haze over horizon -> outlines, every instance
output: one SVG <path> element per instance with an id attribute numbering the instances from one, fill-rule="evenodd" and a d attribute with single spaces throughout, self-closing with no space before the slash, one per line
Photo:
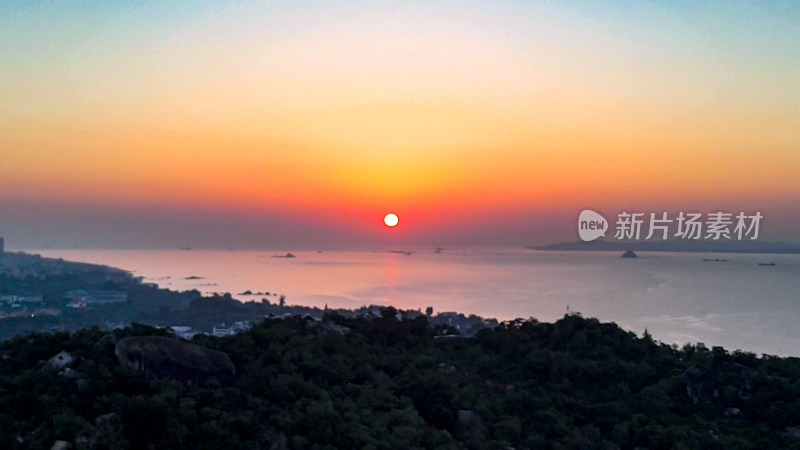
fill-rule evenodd
<path id="1" fill-rule="evenodd" d="M 0 233 L 9 249 L 79 246 L 85 248 L 331 248 L 425 244 L 489 244 L 534 245 L 576 239 L 575 220 L 580 210 L 590 208 L 610 214 L 622 211 L 760 211 L 764 217 L 760 240 L 800 242 L 800 88 L 800 5 L 773 2 L 521 3 L 511 2 L 319 2 L 305 4 L 184 2 L 168 4 L 109 2 L 35 5 L 13 2 L 0 4 L 0 206 Z M 393 230 L 381 225 L 384 213 L 397 212 L 401 223 Z"/>

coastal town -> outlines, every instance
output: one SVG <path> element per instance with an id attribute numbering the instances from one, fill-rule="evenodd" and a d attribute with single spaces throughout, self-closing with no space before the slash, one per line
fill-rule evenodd
<path id="1" fill-rule="evenodd" d="M 110 330 L 122 328 L 132 323 L 140 323 L 168 329 L 176 336 L 188 340 L 197 335 L 228 336 L 248 330 L 256 323 L 266 319 L 283 319 L 299 315 L 313 322 L 322 322 L 326 315 L 334 314 L 347 318 L 379 318 L 389 314 L 400 320 L 413 320 L 422 316 L 444 336 L 473 336 L 479 329 L 497 327 L 497 320 L 453 312 L 435 312 L 431 306 L 424 311 L 417 310 L 400 310 L 374 305 L 351 309 L 333 309 L 287 304 L 285 294 L 273 301 L 265 295 L 261 300 L 240 301 L 228 293 L 206 296 L 195 290 L 180 292 L 163 289 L 152 283 L 148 283 L 124 270 L 101 265 L 73 262 L 21 252 L 2 252 L 0 256 L 0 338 L 9 338 L 15 335 L 46 331 L 70 331 L 90 327 Z"/>

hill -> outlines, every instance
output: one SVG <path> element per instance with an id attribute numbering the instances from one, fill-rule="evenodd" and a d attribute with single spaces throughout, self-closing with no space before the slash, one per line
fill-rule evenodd
<path id="1" fill-rule="evenodd" d="M 329 313 L 321 321 L 296 316 L 262 321 L 249 330 L 230 337 L 195 336 L 191 353 L 202 354 L 194 345 L 218 352 L 236 368 L 232 380 L 188 378 L 162 364 L 160 370 L 140 370 L 114 355 L 119 343 L 129 336 L 154 336 L 178 341 L 165 330 L 136 325 L 110 333 L 94 329 L 23 336 L 0 343 L 0 448 L 49 448 L 59 439 L 79 448 L 387 448 L 765 448 L 800 447 L 800 360 L 733 352 L 698 345 L 676 348 L 625 331 L 615 325 L 570 314 L 553 324 L 519 319 L 479 331 L 473 338 L 443 338 L 424 315 L 411 320 L 398 320 L 395 309 L 386 308 L 379 317 L 346 317 Z M 189 364 L 190 355 L 179 356 L 182 346 L 166 343 L 168 357 Z"/>

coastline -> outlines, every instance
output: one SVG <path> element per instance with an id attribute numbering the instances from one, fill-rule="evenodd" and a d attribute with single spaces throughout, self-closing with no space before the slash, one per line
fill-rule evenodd
<path id="1" fill-rule="evenodd" d="M 351 311 L 390 306 L 417 314 L 433 306 L 435 315 L 446 312 L 467 323 L 471 317 L 495 318 L 501 321 L 532 317 L 552 324 L 569 311 L 615 323 L 639 336 L 646 330 L 659 341 L 680 346 L 688 342 L 774 355 L 798 356 L 800 337 L 796 332 L 797 312 L 792 306 L 793 292 L 800 290 L 796 274 L 800 267 L 798 255 L 775 255 L 768 259 L 755 255 L 716 255 L 727 262 L 704 262 L 709 255 L 688 253 L 641 253 L 637 259 L 624 259 L 614 252 L 547 252 L 508 247 L 449 248 L 438 254 L 432 249 L 417 249 L 411 256 L 375 251 L 325 252 L 295 251 L 296 259 L 269 258 L 272 252 L 152 251 L 90 251 L 64 250 L 50 255 L 83 261 L 96 261 L 131 270 L 132 277 L 146 276 L 141 285 L 129 288 L 129 307 L 78 310 L 56 317 L 17 318 L 12 325 L 0 327 L 6 333 L 60 328 L 74 330 L 95 324 L 107 329 L 138 321 L 164 326 L 192 326 L 192 331 L 213 332 L 214 327 L 225 329 L 240 321 L 256 321 L 269 314 L 282 315 L 290 312 L 320 317 L 326 309 Z M 226 293 L 239 302 L 221 308 L 216 321 L 199 319 L 212 313 L 178 314 L 199 297 L 224 298 Z M 49 296 L 62 303 L 61 295 L 72 289 L 103 289 L 103 283 L 64 285 Z M 36 294 L 40 287 L 32 285 L 10 293 Z M 280 295 L 286 295 L 285 305 L 300 305 L 291 310 L 280 308 Z M 762 261 L 776 261 L 776 266 L 760 267 Z"/>
<path id="2" fill-rule="evenodd" d="M 440 312 L 396 309 L 385 305 L 370 305 L 352 309 L 319 307 L 287 304 L 283 295 L 267 292 L 258 292 L 260 299 L 241 301 L 233 298 L 232 293 L 204 296 L 197 290 L 176 291 L 145 282 L 133 272 L 105 265 L 69 261 L 21 252 L 0 255 L 0 287 L 7 291 L 36 293 L 31 295 L 6 295 L 5 310 L 0 313 L 0 338 L 10 338 L 18 334 L 46 331 L 74 331 L 95 326 L 105 330 L 112 330 L 138 323 L 155 326 L 180 329 L 188 338 L 197 334 L 226 335 L 241 331 L 266 318 L 307 317 L 318 322 L 326 314 L 336 314 L 345 318 L 380 317 L 389 311 L 400 320 L 425 316 L 432 326 L 441 326 L 446 333 L 471 336 L 483 328 L 497 326 L 498 320 L 452 312 Z M 106 300 L 93 299 L 90 294 L 107 296 L 116 292 L 118 298 Z M 252 297 L 252 292 L 238 295 Z M 87 298 L 69 298 L 80 295 Z M 186 278 L 199 279 L 203 278 L 192 276 Z"/>

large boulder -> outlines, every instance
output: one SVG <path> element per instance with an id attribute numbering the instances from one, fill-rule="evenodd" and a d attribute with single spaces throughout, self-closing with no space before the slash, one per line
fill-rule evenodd
<path id="1" fill-rule="evenodd" d="M 117 343 L 118 337 L 113 333 L 109 333 L 96 342 L 95 345 L 97 347 L 109 347 L 114 345 Z"/>
<path id="2" fill-rule="evenodd" d="M 235 367 L 226 353 L 209 349 L 174 338 L 155 336 L 137 336 L 124 338 L 118 341 L 115 347 L 115 352 L 120 364 L 143 371 L 149 376 L 159 378 L 169 378 L 188 383 L 197 384 L 213 377 L 222 382 L 231 381 L 235 375 Z"/>
<path id="3" fill-rule="evenodd" d="M 52 446 L 51 445 L 51 450 L 68 450 L 72 447 L 70 443 L 66 441 L 60 440 L 57 441 L 56 440 Z"/>
<path id="4" fill-rule="evenodd" d="M 60 370 L 72 363 L 74 359 L 67 351 L 62 351 L 52 357 L 44 364 L 48 367 L 56 370 Z"/>

